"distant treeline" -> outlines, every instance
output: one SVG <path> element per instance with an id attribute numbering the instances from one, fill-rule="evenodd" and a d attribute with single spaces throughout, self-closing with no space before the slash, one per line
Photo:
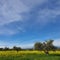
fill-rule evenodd
<path id="1" fill-rule="evenodd" d="M 53 51 L 60 50 L 60 47 L 57 47 L 53 45 L 53 41 L 55 40 L 48 40 L 42 43 L 40 42 L 37 42 L 35 43 L 33 48 L 29 48 L 23 49 L 21 47 L 13 46 L 13 48 L 6 47 L 4 48 L 0 48 L 0 51 L 7 51 L 10 50 L 8 51 L 14 50 L 18 51 L 16 52 L 23 50 L 37 50 L 42 51 L 42 50 L 46 52 L 52 50 Z"/>
<path id="2" fill-rule="evenodd" d="M 13 48 L 6 47 L 4 48 L 0 48 L 0 51 L 14 51 L 12 50 L 18 51 L 22 51 L 29 50 L 33 50 L 33 48 L 23 48 L 14 46 Z"/>

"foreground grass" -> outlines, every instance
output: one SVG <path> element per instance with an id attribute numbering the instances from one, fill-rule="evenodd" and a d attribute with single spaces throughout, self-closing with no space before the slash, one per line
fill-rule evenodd
<path id="1" fill-rule="evenodd" d="M 59 51 L 53 52 L 51 50 L 49 55 L 45 55 L 43 51 L 39 52 L 41 51 L 19 51 L 18 53 L 15 51 L 0 51 L 0 60 L 60 60 L 60 52 Z"/>

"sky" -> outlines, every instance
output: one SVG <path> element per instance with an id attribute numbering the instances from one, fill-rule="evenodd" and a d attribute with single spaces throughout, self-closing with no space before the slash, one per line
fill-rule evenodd
<path id="1" fill-rule="evenodd" d="M 42 42 L 46 40 L 53 39 L 54 41 L 53 45 L 54 44 L 56 46 L 60 46 L 60 0 L 0 0 L 0 47 L 4 47 L 6 46 L 8 47 L 19 46 L 23 48 L 26 48 L 33 47 L 34 43 L 37 42 Z"/>

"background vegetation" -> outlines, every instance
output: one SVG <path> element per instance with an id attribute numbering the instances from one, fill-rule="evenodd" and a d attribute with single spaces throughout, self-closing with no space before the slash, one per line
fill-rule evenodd
<path id="1" fill-rule="evenodd" d="M 53 41 L 55 40 L 47 40 L 47 41 L 40 43 L 42 42 L 37 42 L 35 43 L 33 48 L 28 48 L 30 49 L 26 48 L 28 49 L 22 49 L 21 47 L 17 47 L 15 46 L 12 48 L 7 47 L 3 48 L 0 48 L 0 60 L 60 60 L 60 48 L 57 47 L 53 45 Z"/>

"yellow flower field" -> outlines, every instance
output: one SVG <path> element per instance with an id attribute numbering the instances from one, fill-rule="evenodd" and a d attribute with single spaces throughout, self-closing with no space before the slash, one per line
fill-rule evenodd
<path id="1" fill-rule="evenodd" d="M 19 52 L 15 51 L 0 51 L 0 60 L 60 60 L 60 51 L 49 51 L 49 55 L 47 55 L 43 52 L 45 51 L 17 51 Z"/>
<path id="2" fill-rule="evenodd" d="M 29 54 L 45 54 L 44 51 L 17 51 L 19 52 L 15 51 L 0 51 L 0 56 L 3 55 L 7 56 L 10 55 L 14 55 L 12 56 L 16 55 L 20 55 Z M 60 54 L 60 51 L 49 51 L 49 54 Z"/>

